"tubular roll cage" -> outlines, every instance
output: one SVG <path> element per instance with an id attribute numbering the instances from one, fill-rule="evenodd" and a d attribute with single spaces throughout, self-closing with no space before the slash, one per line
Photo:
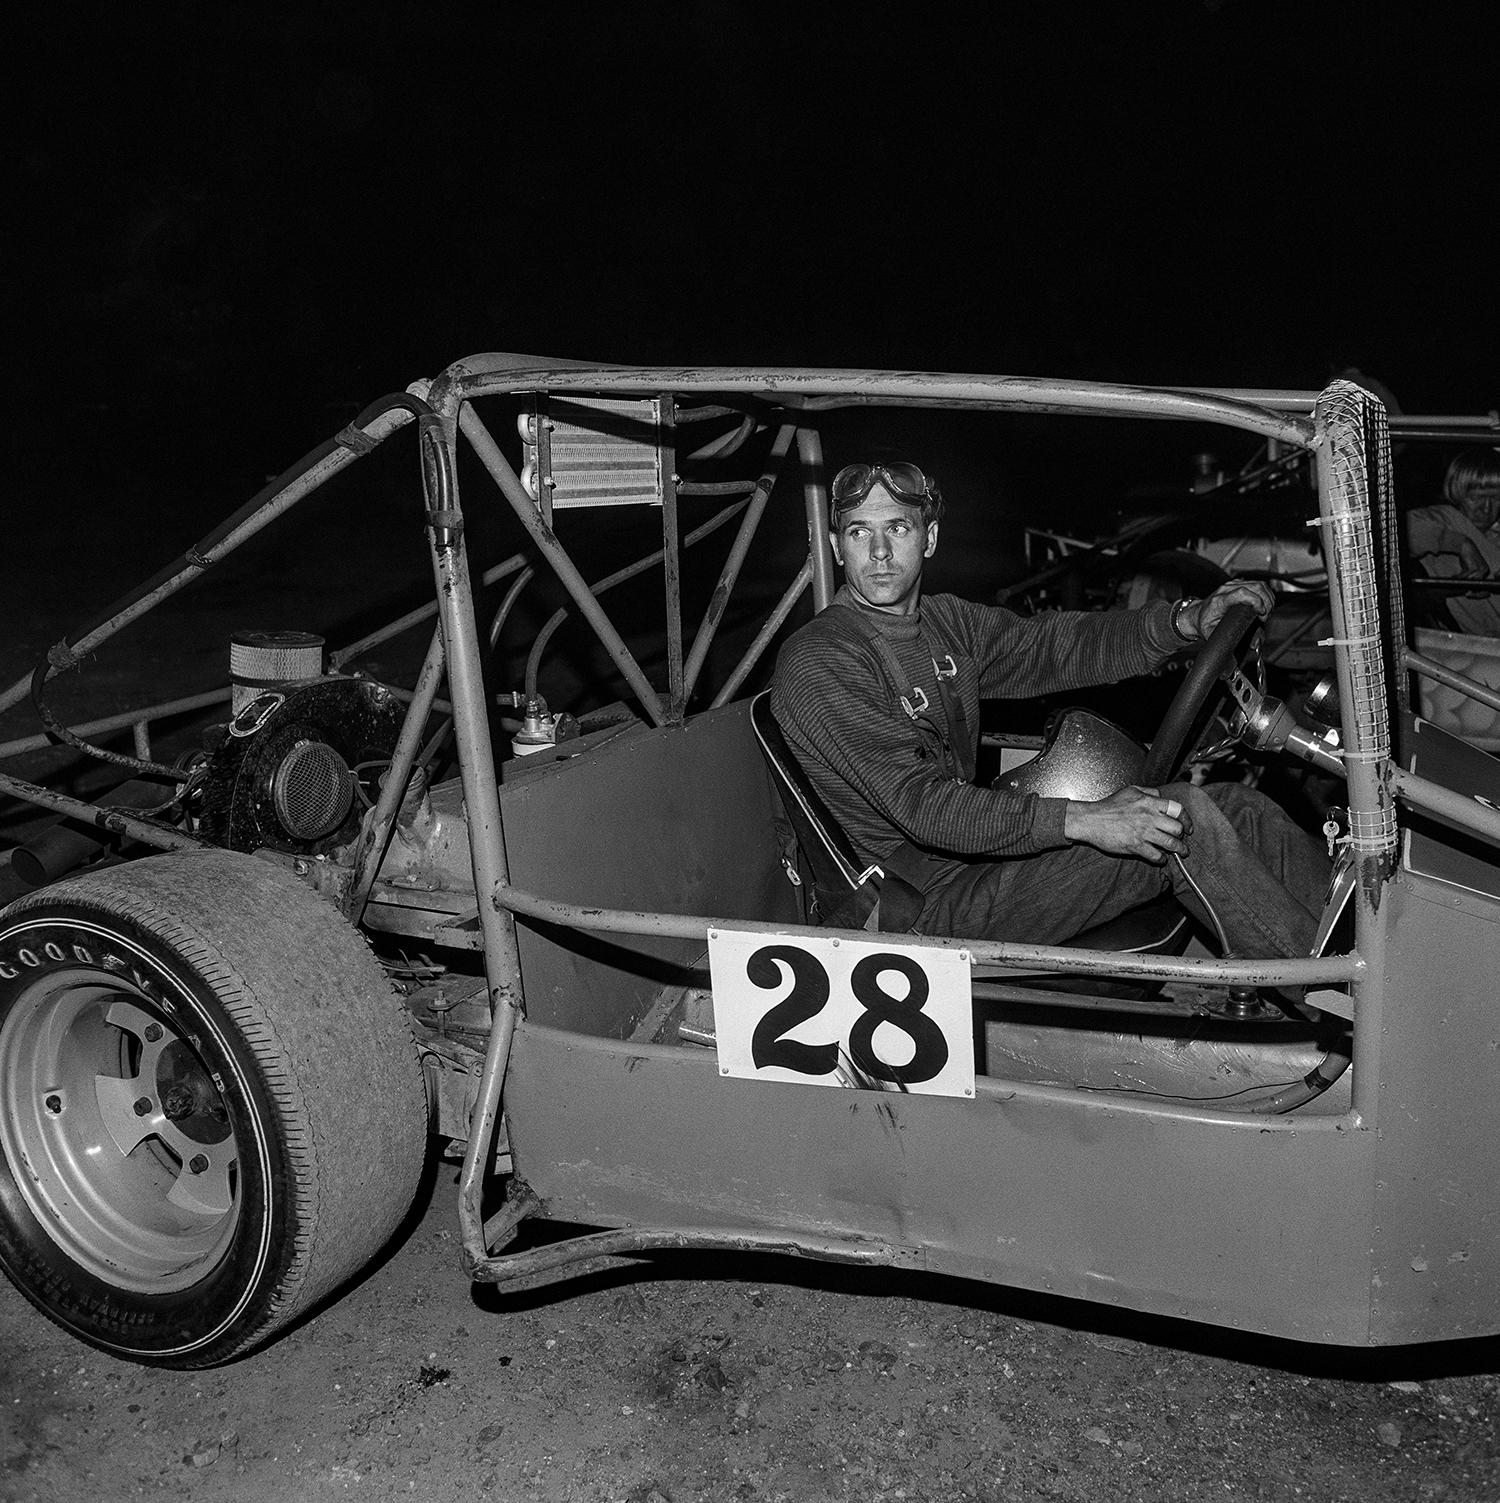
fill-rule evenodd
<path id="1" fill-rule="evenodd" d="M 705 939 L 717 917 L 588 908 L 545 899 L 510 884 L 458 482 L 455 445 L 461 432 L 656 726 L 680 721 L 784 457 L 794 439 L 803 470 L 809 556 L 714 700 L 713 709 L 731 700 L 810 583 L 815 611 L 828 606 L 834 592 L 820 437 L 809 415 L 863 405 L 1215 422 L 1313 453 L 1329 576 L 1334 655 L 1343 712 L 1343 758 L 1356 869 L 1354 947 L 1348 955 L 1262 961 L 1177 958 L 1000 942 L 961 942 L 976 965 L 1235 986 L 1348 984 L 1354 1003 L 1353 1091 L 1349 1113 L 1297 1122 L 1297 1131 L 1325 1131 L 1374 1126 L 1383 1005 L 1381 894 L 1397 863 L 1397 797 L 1500 844 L 1500 813 L 1403 770 L 1392 760 L 1385 643 L 1393 635 L 1397 702 L 1405 705 L 1405 670 L 1418 672 L 1498 708 L 1496 692 L 1406 650 L 1397 598 L 1383 637 L 1369 477 L 1379 477 L 1384 525 L 1389 526 L 1389 431 L 1384 407 L 1361 388 L 1340 380 L 1321 393 L 1177 389 L 911 372 L 629 367 L 496 354 L 470 358 L 377 404 L 271 484 L 218 530 L 117 607 L 50 651 L 43 683 L 173 594 L 400 428 L 418 422 L 426 523 L 436 600 L 332 656 L 333 667 L 435 614 L 438 619 L 381 795 L 357 847 L 352 919 L 360 918 L 443 680 L 447 678 L 467 817 L 492 1024 L 461 1175 L 460 1223 L 468 1276 L 518 1289 L 624 1262 L 655 1249 L 701 1247 L 773 1250 L 854 1263 L 913 1263 L 910 1249 L 789 1233 L 703 1228 L 624 1228 L 508 1256 L 493 1254 L 540 1203 L 523 1184 L 487 1223 L 480 1212 L 483 1179 L 500 1118 L 507 1062 L 524 999 L 514 925 L 515 914 L 588 931 Z M 678 598 L 674 483 L 667 484 L 663 512 L 669 690 L 659 696 L 595 597 L 612 580 L 588 585 L 471 404 L 481 397 L 545 394 L 635 397 L 694 394 L 736 399 L 780 420 L 766 472 L 757 481 L 697 640 L 684 659 Z M 201 845 L 192 836 L 0 774 L 0 791 L 166 850 Z M 78 726 L 84 736 L 133 727 L 138 754 L 148 757 L 150 722 L 228 699 L 227 688 Z M 864 932 L 728 921 L 730 927 L 787 935 L 862 938 Z M 43 734 L 0 744 L 0 756 L 12 756 L 53 743 Z M 30 674 L 0 693 L 0 712 L 20 702 L 33 683 Z M 484 583 L 526 570 L 524 554 L 486 571 Z M 1073 1094 L 1061 1088 L 1007 1082 L 1004 1089 L 1045 1097 Z M 957 948 L 960 942 L 889 935 L 888 943 Z M 1443 420 L 1456 439 L 1491 423 Z M 1122 1108 L 1150 1115 L 1165 1108 L 1141 1102 Z M 1396 420 L 1426 431 L 1433 419 Z"/>

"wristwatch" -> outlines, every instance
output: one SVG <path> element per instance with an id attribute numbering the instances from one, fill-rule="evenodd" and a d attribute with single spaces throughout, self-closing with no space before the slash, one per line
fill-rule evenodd
<path id="1" fill-rule="evenodd" d="M 1173 631 L 1182 641 L 1189 643 L 1200 639 L 1196 637 L 1190 637 L 1183 630 L 1180 624 L 1181 615 L 1187 609 L 1202 604 L 1202 597 L 1186 597 L 1178 600 L 1173 606 L 1170 615 L 1170 624 Z"/>

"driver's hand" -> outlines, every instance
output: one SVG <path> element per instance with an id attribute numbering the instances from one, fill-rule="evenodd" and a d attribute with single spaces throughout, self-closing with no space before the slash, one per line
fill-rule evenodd
<path id="1" fill-rule="evenodd" d="M 1184 838 L 1191 830 L 1190 820 L 1180 801 L 1163 797 L 1157 789 L 1127 786 L 1104 800 L 1093 802 L 1069 801 L 1065 812 L 1064 833 L 1069 842 L 1087 844 L 1111 855 L 1137 858 L 1161 866 L 1169 854 L 1186 855 L 1189 850 Z"/>
<path id="2" fill-rule="evenodd" d="M 1275 605 L 1275 596 L 1267 584 L 1259 581 L 1231 580 L 1205 599 L 1194 609 L 1184 610 L 1179 623 L 1186 635 L 1206 641 L 1226 612 L 1234 605 L 1251 604 L 1262 619 L 1268 617 Z"/>

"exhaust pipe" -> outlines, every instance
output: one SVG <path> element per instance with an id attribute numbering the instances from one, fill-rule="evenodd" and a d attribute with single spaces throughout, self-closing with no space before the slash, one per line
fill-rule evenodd
<path id="1" fill-rule="evenodd" d="M 11 851 L 10 862 L 15 878 L 28 890 L 44 886 L 60 878 L 95 856 L 112 839 L 107 832 L 63 817 Z M 96 805 L 135 810 L 158 808 L 164 802 L 168 791 L 162 784 L 132 778 L 91 801 Z"/>

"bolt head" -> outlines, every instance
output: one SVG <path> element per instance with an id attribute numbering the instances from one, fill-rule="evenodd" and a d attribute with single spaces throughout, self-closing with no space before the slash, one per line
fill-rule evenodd
<path id="1" fill-rule="evenodd" d="M 154 1043 L 161 1039 L 163 1032 L 162 1027 L 158 1024 L 153 1022 L 147 1025 L 144 1031 L 144 1037 L 147 1042 Z"/>
<path id="2" fill-rule="evenodd" d="M 153 1107 L 153 1102 L 149 1096 L 143 1096 L 135 1101 L 133 1107 L 134 1111 L 137 1116 L 144 1116 L 150 1113 Z"/>
<path id="3" fill-rule="evenodd" d="M 46 1096 L 44 1102 L 46 1110 L 53 1115 L 59 1115 L 63 1109 L 63 1104 L 61 1096 L 54 1093 Z"/>
<path id="4" fill-rule="evenodd" d="M 179 1083 L 170 1087 L 163 1097 L 162 1110 L 169 1120 L 177 1121 L 194 1113 L 196 1106 L 196 1097 L 191 1088 Z"/>
<path id="5" fill-rule="evenodd" d="M 188 1168 L 195 1175 L 201 1174 L 209 1168 L 209 1160 L 205 1155 L 197 1154 L 189 1161 Z"/>

